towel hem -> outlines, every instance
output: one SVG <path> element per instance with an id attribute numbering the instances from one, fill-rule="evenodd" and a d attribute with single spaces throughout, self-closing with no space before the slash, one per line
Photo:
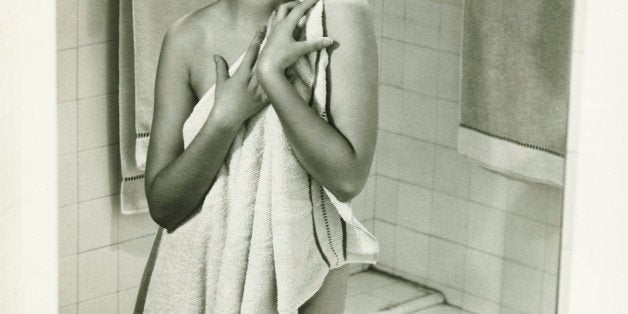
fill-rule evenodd
<path id="1" fill-rule="evenodd" d="M 550 185 L 559 187 L 563 187 L 564 171 L 564 158 L 547 152 L 520 145 L 511 141 L 496 138 L 468 128 L 461 126 L 458 129 L 458 151 L 462 154 L 470 157 L 480 162 L 487 168 L 504 173 L 516 178 Z"/>
<path id="2" fill-rule="evenodd" d="M 144 177 L 135 176 L 139 178 L 130 180 L 124 180 L 121 182 L 120 205 L 120 209 L 122 214 L 127 215 L 145 213 L 149 211 L 147 201 L 145 196 L 144 183 Z"/>

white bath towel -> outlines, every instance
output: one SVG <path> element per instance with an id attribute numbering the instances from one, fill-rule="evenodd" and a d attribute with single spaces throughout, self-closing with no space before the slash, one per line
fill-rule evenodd
<path id="1" fill-rule="evenodd" d="M 119 15 L 119 118 L 121 175 L 122 179 L 121 188 L 121 213 L 126 214 L 134 214 L 148 212 L 148 207 L 144 187 L 144 176 L 146 159 L 153 115 L 153 98 L 156 73 L 161 46 L 164 36 L 169 26 L 180 17 L 197 10 L 217 0 L 129 0 L 120 2 Z"/>
<path id="2" fill-rule="evenodd" d="M 376 263 L 379 249 L 377 240 L 353 215 L 349 204 L 338 201 L 333 194 L 316 182 L 301 166 L 292 151 L 278 117 L 272 106 L 267 106 L 254 116 L 239 130 L 213 185 L 206 197 L 201 209 L 170 233 L 160 228 L 144 274 L 135 312 L 221 313 L 293 313 L 319 290 L 329 270 L 350 263 Z M 297 75 L 293 83 L 300 94 L 322 118 L 326 120 L 328 53 L 324 50 L 301 57 L 293 67 Z M 213 86 L 201 99 L 184 125 L 183 136 L 186 149 L 197 134 L 211 111 L 214 99 Z M 312 39 L 324 36 L 324 1 L 320 0 L 299 23 L 300 39 Z M 242 60 L 242 55 L 229 69 L 233 74 Z"/>

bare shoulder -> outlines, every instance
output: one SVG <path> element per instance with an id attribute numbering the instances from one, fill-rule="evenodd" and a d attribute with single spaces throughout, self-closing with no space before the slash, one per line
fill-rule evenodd
<path id="1" fill-rule="evenodd" d="M 328 30 L 329 32 L 340 33 L 348 32 L 349 33 L 359 32 L 363 33 L 372 31 L 372 22 L 370 8 L 369 4 L 367 0 L 325 0 L 326 12 L 326 19 Z"/>
<path id="2" fill-rule="evenodd" d="M 187 56 L 198 48 L 197 45 L 203 45 L 207 36 L 207 32 L 212 29 L 213 14 L 215 15 L 214 3 L 181 17 L 171 24 L 164 37 L 162 50 L 176 51 L 179 55 Z"/>
<path id="3" fill-rule="evenodd" d="M 338 43 L 331 51 L 331 58 L 332 74 L 335 67 L 337 76 L 338 72 L 354 74 L 353 72 L 360 72 L 367 75 L 363 79 L 369 80 L 368 84 L 373 83 L 376 79 L 377 63 L 377 45 L 374 27 L 372 21 L 370 8 L 367 0 L 325 0 L 326 23 L 327 35 L 333 39 Z"/>
<path id="4" fill-rule="evenodd" d="M 327 9 L 334 10 L 347 10 L 352 11 L 354 15 L 370 14 L 370 8 L 368 0 L 325 0 L 325 4 Z"/>
<path id="5" fill-rule="evenodd" d="M 376 40 L 374 27 L 372 21 L 370 8 L 367 0 L 325 0 L 326 12 L 326 22 L 327 32 L 330 37 L 339 43 L 335 53 L 343 54 L 340 51 L 344 50 L 352 53 L 358 50 L 363 51 L 358 55 L 369 59 L 369 51 L 376 51 Z"/>

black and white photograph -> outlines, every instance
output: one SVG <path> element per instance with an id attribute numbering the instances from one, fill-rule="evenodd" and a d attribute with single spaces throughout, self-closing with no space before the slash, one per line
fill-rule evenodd
<path id="1" fill-rule="evenodd" d="M 619 0 L 0 0 L 0 314 L 38 313 L 83 314 L 200 313 L 227 314 L 553 314 L 628 313 L 628 36 L 628 1 Z"/>

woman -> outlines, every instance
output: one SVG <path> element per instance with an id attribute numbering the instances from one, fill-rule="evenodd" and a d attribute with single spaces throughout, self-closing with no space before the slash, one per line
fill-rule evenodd
<path id="1" fill-rule="evenodd" d="M 341 201 L 348 201 L 360 192 L 366 181 L 374 153 L 377 128 L 377 51 L 367 0 L 325 0 L 326 28 L 329 37 L 305 42 L 294 41 L 293 34 L 295 23 L 317 0 L 285 2 L 281 0 L 220 0 L 215 3 L 180 19 L 171 26 L 164 39 L 157 72 L 154 116 L 146 169 L 146 190 L 151 216 L 164 229 L 173 230 L 200 207 L 226 156 L 238 130 L 247 120 L 270 103 L 280 120 L 292 149 L 300 164 L 318 182 L 330 191 Z M 312 51 L 327 48 L 330 52 L 329 114 L 331 123 L 327 123 L 311 110 L 290 83 L 285 72 L 298 58 Z M 321 289 L 298 310 L 304 313 L 339 313 L 343 312 L 348 269 L 344 266 L 329 272 Z M 185 150 L 181 134 L 184 123 L 201 97 L 214 83 L 216 87 L 214 107 L 198 135 Z M 248 50 L 236 72 L 230 77 L 228 67 L 248 46 Z M 258 50 L 267 31 L 268 35 L 264 49 Z M 250 43 L 251 34 L 256 35 Z"/>

